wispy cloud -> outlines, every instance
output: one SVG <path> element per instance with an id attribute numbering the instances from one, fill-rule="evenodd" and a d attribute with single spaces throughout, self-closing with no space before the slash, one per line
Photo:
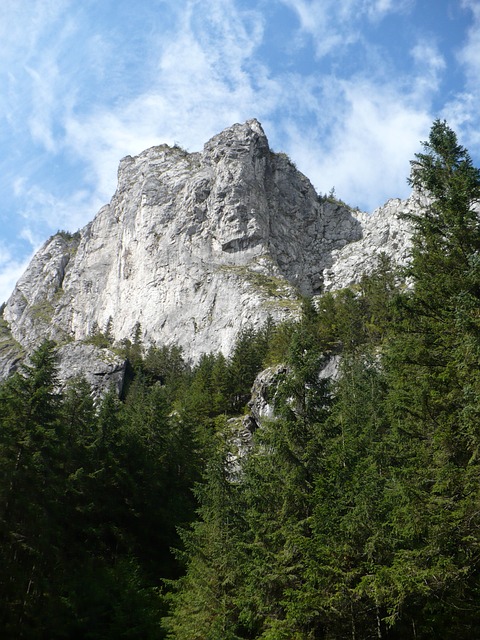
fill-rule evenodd
<path id="1" fill-rule="evenodd" d="M 300 35 L 311 37 L 317 57 L 321 58 L 334 52 L 342 51 L 363 38 L 361 23 L 365 19 L 372 22 L 380 22 L 387 14 L 406 12 L 412 5 L 414 0 L 364 0 L 360 2 L 356 0 L 280 0 L 284 4 L 294 11 L 299 21 Z"/>
<path id="2" fill-rule="evenodd" d="M 23 238 L 29 241 L 33 248 L 37 248 L 45 239 L 45 228 L 47 227 L 54 232 L 58 230 L 76 230 L 84 226 L 85 222 L 92 218 L 92 212 L 96 212 L 104 202 L 89 190 L 78 190 L 70 194 L 68 198 L 58 198 L 50 192 L 35 185 L 31 186 L 24 182 L 20 188 L 19 195 L 25 204 L 20 213 L 24 222 L 22 232 Z"/>
<path id="3" fill-rule="evenodd" d="M 19 59 L 26 60 L 37 53 L 46 33 L 51 27 L 64 13 L 71 4 L 71 0 L 44 0 L 38 2 L 27 0 L 2 0 L 0 7 L 0 61 Z"/>
<path id="4" fill-rule="evenodd" d="M 56 57 L 60 55 L 63 27 L 58 23 L 70 3 L 66 0 L 48 0 L 32 3 L 25 0 L 5 0 L 0 7 L 0 75 L 6 88 L 3 99 L 2 112 L 12 127 L 28 122 L 33 138 L 45 146 L 49 151 L 53 151 L 54 147 L 52 128 L 56 103 L 65 98 L 58 87 L 59 74 Z M 53 31 L 55 38 L 51 39 Z"/>
<path id="5" fill-rule="evenodd" d="M 366 12 L 370 20 L 377 21 L 383 19 L 386 15 L 394 13 L 401 13 L 408 12 L 413 7 L 415 0 L 367 0 L 365 7 Z"/>
<path id="6" fill-rule="evenodd" d="M 7 300 L 13 290 L 16 283 L 28 265 L 31 259 L 33 254 L 31 253 L 21 260 L 16 259 L 13 255 L 10 249 L 4 242 L 0 242 L 0 305 Z"/>
<path id="7" fill-rule="evenodd" d="M 307 141 L 295 127 L 290 132 L 290 152 L 304 172 L 310 177 L 320 192 L 328 192 L 333 186 L 339 196 L 353 206 L 361 203 L 370 211 L 391 197 L 405 197 L 408 193 L 406 178 L 409 173 L 409 161 L 418 149 L 419 140 L 423 139 L 431 121 L 427 112 L 393 86 L 380 87 L 366 80 L 359 79 L 337 83 L 336 87 L 338 111 L 330 114 L 328 130 L 323 132 L 323 140 L 312 135 Z M 376 184 L 376 189 L 372 191 L 371 184 Z"/>
<path id="8" fill-rule="evenodd" d="M 463 65 L 468 82 L 473 90 L 475 88 L 478 90 L 480 78 L 480 5 L 477 1 L 469 0 L 464 0 L 462 4 L 464 8 L 472 12 L 473 16 L 472 24 L 468 32 L 467 41 L 465 45 L 460 51 L 458 57 L 461 64 Z"/>
<path id="9" fill-rule="evenodd" d="M 443 111 L 444 115 L 452 126 L 461 132 L 470 149 L 474 148 L 480 153 L 480 115 L 478 107 L 480 100 L 480 4 L 475 0 L 462 0 L 462 7 L 472 15 L 472 22 L 467 34 L 466 42 L 457 53 L 457 58 L 465 76 L 465 83 L 464 90 L 458 93 L 454 98 L 447 102 Z"/>
<path id="10" fill-rule="evenodd" d="M 302 35 L 312 38 L 317 57 L 321 58 L 336 49 L 340 49 L 358 39 L 359 35 L 354 25 L 350 24 L 348 29 L 342 28 L 343 21 L 342 17 L 347 11 L 351 0 L 280 0 L 287 6 L 294 11 L 298 18 L 300 31 L 298 37 Z"/>
<path id="11" fill-rule="evenodd" d="M 35 110 L 30 115 L 28 121 L 30 130 L 33 140 L 40 143 L 50 152 L 55 152 L 56 148 L 53 132 L 53 125 L 54 113 L 56 102 L 56 93 L 54 89 L 55 80 L 58 75 L 58 70 L 54 61 L 48 61 L 39 68 L 31 68 L 27 66 L 25 69 L 31 79 L 32 93 L 32 101 L 35 105 Z"/>
<path id="12" fill-rule="evenodd" d="M 443 73 L 446 68 L 446 62 L 435 43 L 429 40 L 421 39 L 410 52 L 416 64 L 415 84 L 420 98 L 424 96 L 428 99 L 428 95 L 433 95 L 439 88 Z"/>

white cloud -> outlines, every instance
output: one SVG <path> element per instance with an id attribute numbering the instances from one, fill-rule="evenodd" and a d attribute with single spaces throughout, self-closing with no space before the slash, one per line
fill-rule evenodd
<path id="1" fill-rule="evenodd" d="M 58 71 L 54 61 L 38 70 L 32 68 L 26 67 L 26 70 L 32 81 L 32 103 L 36 105 L 29 117 L 29 125 L 32 138 L 43 145 L 47 151 L 54 153 L 56 149 L 56 145 L 54 141 L 53 128 L 54 113 L 56 101 L 56 97 L 54 87 L 55 81 Z"/>
<path id="2" fill-rule="evenodd" d="M 295 12 L 300 23 L 300 32 L 304 35 L 312 37 L 317 57 L 321 58 L 337 50 L 341 50 L 362 39 L 362 33 L 361 20 L 365 18 L 373 22 L 378 22 L 390 13 L 399 13 L 407 11 L 412 5 L 414 0 L 364 0 L 360 2 L 356 0 L 282 0 L 280 1 Z"/>
<path id="3" fill-rule="evenodd" d="M 317 57 L 321 58 L 338 48 L 342 48 L 358 39 L 359 35 L 351 23 L 346 29 L 344 17 L 350 6 L 352 0 L 280 0 L 287 6 L 295 12 L 300 23 L 300 32 L 307 36 L 312 37 Z"/>
<path id="4" fill-rule="evenodd" d="M 26 203 L 20 213 L 24 220 L 24 226 L 20 235 L 29 242 L 34 248 L 39 246 L 45 239 L 45 227 L 52 232 L 59 230 L 70 230 L 74 231 L 82 227 L 104 203 L 96 195 L 87 190 L 78 190 L 74 192 L 67 198 L 60 198 L 36 185 L 30 186 L 25 182 L 23 186 L 22 200 Z"/>
<path id="5" fill-rule="evenodd" d="M 478 88 L 480 81 L 480 3 L 470 0 L 463 2 L 463 6 L 473 13 L 473 21 L 468 33 L 467 41 L 464 46 L 460 51 L 458 57 L 459 61 L 463 65 L 467 79 L 473 88 Z"/>
<path id="6" fill-rule="evenodd" d="M 435 93 L 439 88 L 443 73 L 446 68 L 446 63 L 438 48 L 433 42 L 426 40 L 420 40 L 410 52 L 417 66 L 417 73 L 415 76 L 415 86 L 420 98 L 423 94 L 427 98 Z"/>
<path id="7" fill-rule="evenodd" d="M 32 253 L 22 260 L 15 259 L 12 254 L 11 249 L 3 243 L 0 243 L 0 304 L 7 301 L 13 290 L 16 283 L 28 265 L 33 255 Z"/>
<path id="8" fill-rule="evenodd" d="M 455 95 L 455 99 L 447 103 L 443 109 L 442 116 L 446 119 L 448 123 L 455 131 L 460 132 L 464 131 L 469 133 L 464 137 L 468 138 L 467 144 L 480 144 L 480 135 L 478 117 L 478 98 L 472 93 L 466 92 Z"/>
<path id="9" fill-rule="evenodd" d="M 32 111 L 43 106 L 37 102 L 38 97 L 42 101 L 50 96 L 50 92 L 45 89 L 50 82 L 50 78 L 56 74 L 55 63 L 50 52 L 59 52 L 64 28 L 60 21 L 70 3 L 69 0 L 45 0 L 41 2 L 31 2 L 27 0 L 3 0 L 0 4 L 0 78 L 3 74 L 5 86 L 9 88 L 7 93 L 8 103 L 4 103 L 2 111 L 8 106 L 12 109 L 25 108 L 26 99 Z M 25 71 L 33 81 L 34 95 L 29 95 L 30 88 Z M 52 40 L 52 32 L 55 36 Z"/>
<path id="10" fill-rule="evenodd" d="M 408 11 L 413 5 L 415 0 L 366 0 L 366 9 L 369 19 L 376 21 L 383 19 L 388 13 L 402 13 Z"/>
<path id="11" fill-rule="evenodd" d="M 480 100 L 480 4 L 475 0 L 462 0 L 462 7 L 467 11 L 472 13 L 473 19 L 464 45 L 459 51 L 457 57 L 465 75 L 466 80 L 464 89 L 455 96 L 452 100 L 448 101 L 443 110 L 443 115 L 454 129 L 458 131 L 466 146 L 480 154 L 480 113 L 478 107 Z"/>
<path id="12" fill-rule="evenodd" d="M 289 151 L 299 166 L 312 180 L 319 191 L 325 193 L 334 187 L 338 196 L 353 206 L 361 206 L 370 211 L 391 197 L 405 197 L 409 191 L 406 180 L 409 174 L 409 162 L 418 150 L 419 140 L 424 139 L 432 121 L 424 108 L 411 102 L 410 97 L 404 96 L 392 86 L 382 88 L 364 80 L 339 82 L 337 98 L 338 115 L 330 114 L 331 131 L 323 132 L 323 139 L 310 136 L 310 141 L 295 128 L 290 131 Z"/>
<path id="13" fill-rule="evenodd" d="M 35 54 L 44 35 L 46 30 L 62 16 L 72 0 L 43 0 L 39 1 L 23 0 L 3 0 L 0 4 L 0 61 L 13 61 L 19 57 L 23 60 Z"/>
<path id="14" fill-rule="evenodd" d="M 331 12 L 332 0 L 327 0 L 323 3 L 316 0 L 281 0 L 288 6 L 295 11 L 300 22 L 301 29 L 311 35 L 315 35 L 320 30 L 326 30 L 325 28 L 330 21 L 329 16 Z"/>

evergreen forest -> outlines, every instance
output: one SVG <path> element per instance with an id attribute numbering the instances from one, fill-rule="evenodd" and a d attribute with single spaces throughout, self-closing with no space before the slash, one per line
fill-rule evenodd
<path id="1" fill-rule="evenodd" d="M 397 270 L 380 254 L 376 271 L 348 289 L 302 301 L 298 320 L 243 331 L 230 357 L 211 352 L 193 366 L 176 346 L 144 347 L 139 332 L 117 347 L 128 359 L 128 384 L 121 399 L 112 391 L 96 402 L 86 381 L 80 377 L 58 392 L 55 343 L 46 340 L 19 371 L 0 385 L 0 634 L 5 639 L 260 640 L 480 639 L 480 173 L 446 122 L 437 120 L 412 163 L 410 182 L 423 207 L 408 217 L 414 231 L 409 267 Z M 236 455 L 235 442 L 257 373 L 270 366 L 277 373 L 268 395 L 276 417 L 262 421 L 246 454 Z M 335 361 L 339 373 L 332 378 L 318 375 L 326 363 Z"/>

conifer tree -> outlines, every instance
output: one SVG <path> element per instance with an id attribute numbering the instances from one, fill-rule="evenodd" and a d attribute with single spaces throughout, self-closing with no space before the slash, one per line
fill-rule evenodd
<path id="1" fill-rule="evenodd" d="M 25 629 L 25 637 L 41 632 L 42 608 L 48 596 L 49 584 L 59 559 L 58 544 L 62 497 L 62 424 L 59 418 L 59 397 L 56 391 L 57 382 L 55 344 L 47 340 L 32 354 L 29 365 L 24 365 L 22 371 L 5 382 L 0 389 L 0 455 L 1 481 L 0 550 L 2 565 L 0 584 L 1 617 L 4 621 L 7 637 L 16 637 L 20 629 Z"/>
<path id="2" fill-rule="evenodd" d="M 236 497 L 237 485 L 231 481 L 226 460 L 227 451 L 223 439 L 217 436 L 204 472 L 204 482 L 197 485 L 196 492 L 200 505 L 198 513 L 201 518 L 190 529 L 183 532 L 185 551 L 180 554 L 186 565 L 186 574 L 177 582 L 174 593 L 170 594 L 171 613 L 164 621 L 169 633 L 167 637 L 178 640 L 239 640 L 245 636 L 238 634 L 239 612 L 235 602 L 235 593 L 239 586 L 244 567 L 240 561 L 241 535 L 242 530 L 240 505 Z"/>
<path id="3" fill-rule="evenodd" d="M 472 505 L 479 499 L 480 471 L 477 455 L 479 442 L 478 424 L 480 391 L 478 369 L 480 342 L 478 319 L 480 312 L 480 228 L 478 210 L 480 194 L 480 171 L 473 167 L 469 154 L 458 142 L 455 133 L 443 122 L 436 120 L 433 125 L 427 142 L 412 164 L 411 184 L 423 200 L 424 212 L 409 216 L 414 228 L 412 258 L 407 273 L 413 285 L 410 291 L 398 298 L 394 339 L 385 362 L 390 382 L 389 402 L 394 446 L 398 454 L 398 467 L 395 472 L 391 524 L 399 545 L 390 578 L 397 592 L 396 612 L 411 616 L 418 634 L 435 633 L 446 638 L 466 634 L 466 628 L 477 629 L 479 576 L 474 558 L 478 552 L 478 513 Z"/>

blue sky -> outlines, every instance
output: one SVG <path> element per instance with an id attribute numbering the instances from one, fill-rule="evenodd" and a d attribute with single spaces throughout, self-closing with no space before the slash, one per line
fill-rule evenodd
<path id="1" fill-rule="evenodd" d="M 407 197 L 409 164 L 436 117 L 445 118 L 480 165 L 480 2 L 476 0 L 136 0 L 1 0 L 0 5 L 0 301 L 6 300 L 35 249 L 58 228 L 74 231 L 87 223 L 114 193 L 119 159 L 159 143 L 177 143 L 192 151 L 200 150 L 207 139 L 229 125 L 255 117 L 261 121 L 274 151 L 286 151 L 322 194 L 334 188 L 338 197 L 369 212 L 391 197 Z"/>

